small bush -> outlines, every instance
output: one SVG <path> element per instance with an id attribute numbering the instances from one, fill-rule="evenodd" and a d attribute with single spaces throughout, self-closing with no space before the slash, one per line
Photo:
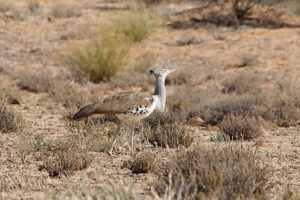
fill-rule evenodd
<path id="1" fill-rule="evenodd" d="M 142 3 L 148 5 L 146 6 L 156 5 L 163 2 L 165 0 L 138 0 L 138 2 Z"/>
<path id="2" fill-rule="evenodd" d="M 20 117 L 13 112 L 14 111 L 9 110 L 6 106 L 0 105 L 0 134 L 1 132 L 3 133 L 14 132 L 18 130 L 22 127 L 22 122 L 23 124 L 21 117 Z"/>
<path id="3" fill-rule="evenodd" d="M 113 25 L 116 30 L 117 33 L 120 34 L 124 35 L 125 37 L 131 41 L 135 42 L 139 42 L 149 37 L 152 32 L 159 26 L 160 22 L 158 18 L 154 13 L 147 9 L 143 8 L 139 8 L 134 10 L 120 16 L 114 20 L 114 24 Z"/>
<path id="4" fill-rule="evenodd" d="M 222 83 L 223 87 L 222 92 L 225 93 L 232 93 L 234 92 L 241 95 L 247 93 L 256 94 L 261 92 L 261 86 L 263 83 L 263 82 L 262 78 L 256 75 L 249 73 L 239 73 L 239 74 L 232 77 L 226 78 Z"/>
<path id="5" fill-rule="evenodd" d="M 247 116 L 235 115 L 230 114 L 230 115 L 225 116 L 223 120 L 220 124 L 219 126 L 220 130 L 226 134 L 231 139 L 246 139 L 244 140 L 252 139 L 256 137 L 257 137 L 260 127 L 254 117 Z"/>
<path id="6" fill-rule="evenodd" d="M 113 200 L 136 200 L 141 199 L 137 192 L 134 188 L 132 184 L 129 184 L 123 181 L 116 183 L 103 183 L 103 180 L 93 180 L 89 179 L 86 175 L 82 177 L 81 178 L 81 182 L 79 186 L 75 185 L 76 184 L 71 184 L 71 187 L 65 191 L 60 192 L 54 195 L 54 198 L 57 199 L 71 200 L 78 199 L 93 199 L 98 200 L 102 199 Z"/>
<path id="7" fill-rule="evenodd" d="M 52 76 L 50 71 L 44 70 L 45 71 L 38 72 L 20 71 L 16 76 L 17 81 L 18 85 L 21 89 L 37 93 L 42 92 L 46 92 L 55 100 L 62 105 L 67 108 L 69 112 L 73 112 L 73 110 L 76 110 L 86 105 L 90 97 L 88 92 L 78 89 L 76 85 L 72 83 L 68 80 L 64 80 L 59 77 Z"/>
<path id="8" fill-rule="evenodd" d="M 269 114 L 268 116 L 270 120 L 271 120 L 279 126 L 285 126 L 283 127 L 293 126 L 299 124 L 300 124 L 300 88 L 298 87 L 292 86 L 289 84 L 279 84 L 279 89 L 274 91 L 274 94 L 270 95 L 269 99 L 270 100 L 266 102 L 266 107 L 268 110 Z"/>
<path id="9" fill-rule="evenodd" d="M 179 152 L 176 157 L 170 159 L 166 166 L 168 166 L 158 174 L 158 179 L 154 186 L 154 188 L 158 195 L 163 196 L 168 188 L 175 192 L 175 196 L 179 199 L 218 199 L 222 200 L 229 199 L 249 199 L 260 196 L 263 197 L 263 193 L 267 180 L 266 178 L 267 170 L 259 165 L 257 159 L 259 158 L 253 153 L 246 149 L 238 147 L 230 147 L 222 148 L 214 146 L 209 148 L 199 147 L 193 150 Z"/>
<path id="10" fill-rule="evenodd" d="M 188 147 L 191 145 L 193 141 L 193 137 L 188 133 L 187 132 L 185 128 L 175 124 L 167 124 L 163 125 L 159 124 L 154 128 L 146 129 L 145 132 L 145 136 L 152 145 L 161 147 L 166 148 L 177 148 L 181 146 Z"/>
<path id="11" fill-rule="evenodd" d="M 10 10 L 12 6 L 9 2 L 8 4 L 7 1 L 3 0 L 1 0 L 0 3 L 0 12 L 4 13 Z"/>
<path id="12" fill-rule="evenodd" d="M 55 17 L 56 18 L 65 18 L 76 17 L 81 16 L 80 8 L 74 5 L 70 4 L 57 4 L 53 6 L 51 10 L 51 15 Z"/>
<path id="13" fill-rule="evenodd" d="M 14 104 L 18 104 L 21 98 L 19 93 L 19 89 L 15 83 L 10 81 L 7 79 L 0 77 L 0 105 L 2 105 L 8 103 Z"/>
<path id="14" fill-rule="evenodd" d="M 121 35 L 116 34 L 115 30 L 107 30 L 99 37 L 86 42 L 85 44 L 76 45 L 70 49 L 69 53 L 65 56 L 67 57 L 65 61 L 70 68 L 72 72 L 76 74 L 81 74 L 78 76 L 87 76 L 92 81 L 97 83 L 104 81 L 108 81 L 122 71 L 123 71 L 129 60 L 129 51 L 131 44 L 128 40 Z"/>
<path id="15" fill-rule="evenodd" d="M 198 111 L 197 111 L 199 115 L 207 124 L 212 125 L 217 125 L 223 120 L 226 115 L 231 114 L 236 114 L 244 116 L 250 116 L 263 115 L 263 109 L 262 111 L 257 109 L 261 104 L 262 106 L 262 97 L 258 95 L 245 95 L 237 96 L 233 95 L 231 96 L 226 96 L 221 98 L 204 104 L 199 106 Z"/>
<path id="16" fill-rule="evenodd" d="M 123 167 L 125 167 L 131 170 L 133 174 L 134 173 L 136 174 L 140 173 L 144 173 L 153 172 L 158 169 L 156 168 L 158 167 L 155 154 L 151 153 L 144 153 L 142 154 L 137 156 L 128 161 L 124 162 Z"/>
<path id="17" fill-rule="evenodd" d="M 92 159 L 89 155 L 85 154 L 80 154 L 69 152 L 60 152 L 53 157 L 47 157 L 44 161 L 43 159 L 43 164 L 44 165 L 40 166 L 40 170 L 44 169 L 48 171 L 49 175 L 53 177 L 57 176 L 62 175 L 68 176 L 73 174 L 77 171 L 84 169 L 85 169 L 91 164 L 92 160 Z"/>

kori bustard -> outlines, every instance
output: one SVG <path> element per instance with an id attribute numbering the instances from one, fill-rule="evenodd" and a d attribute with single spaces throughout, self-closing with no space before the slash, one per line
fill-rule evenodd
<path id="1" fill-rule="evenodd" d="M 172 70 L 164 68 L 160 68 L 158 69 L 150 70 L 150 74 L 153 74 L 155 77 L 155 88 L 152 97 L 146 94 L 138 92 L 122 92 L 106 98 L 100 102 L 88 105 L 79 110 L 73 117 L 74 120 L 76 120 L 94 115 L 104 114 L 105 115 L 113 115 L 117 116 L 120 120 L 117 127 L 116 131 L 113 136 L 114 137 L 113 142 L 109 151 L 108 152 L 111 156 L 116 140 L 117 136 L 120 130 L 123 123 L 129 121 L 138 121 L 149 116 L 155 110 L 163 111 L 165 107 L 166 99 L 166 95 L 165 80 L 168 75 L 176 70 Z M 131 136 L 131 155 L 133 155 L 133 141 L 134 131 L 132 131 Z"/>

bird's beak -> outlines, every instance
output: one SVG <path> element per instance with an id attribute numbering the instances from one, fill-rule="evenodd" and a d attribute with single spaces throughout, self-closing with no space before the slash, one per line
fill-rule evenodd
<path id="1" fill-rule="evenodd" d="M 170 69 L 169 73 L 175 72 L 177 70 L 175 69 L 171 70 Z"/>

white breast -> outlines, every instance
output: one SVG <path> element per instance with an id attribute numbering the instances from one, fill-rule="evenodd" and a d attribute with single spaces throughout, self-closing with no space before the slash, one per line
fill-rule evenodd
<path id="1" fill-rule="evenodd" d="M 154 111 L 157 105 L 157 102 L 158 100 L 156 96 L 153 96 L 153 101 L 150 107 L 145 107 L 145 106 L 134 108 L 130 110 L 125 113 L 117 115 L 121 120 L 132 121 L 137 121 L 147 117 Z"/>

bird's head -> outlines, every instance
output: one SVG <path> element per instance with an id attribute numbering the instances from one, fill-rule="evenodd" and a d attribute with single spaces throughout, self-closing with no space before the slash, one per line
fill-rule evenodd
<path id="1" fill-rule="evenodd" d="M 169 74 L 176 71 L 175 69 L 159 68 L 158 69 L 154 69 L 150 70 L 150 74 L 152 74 L 157 78 L 161 77 L 166 78 L 168 74 Z"/>

